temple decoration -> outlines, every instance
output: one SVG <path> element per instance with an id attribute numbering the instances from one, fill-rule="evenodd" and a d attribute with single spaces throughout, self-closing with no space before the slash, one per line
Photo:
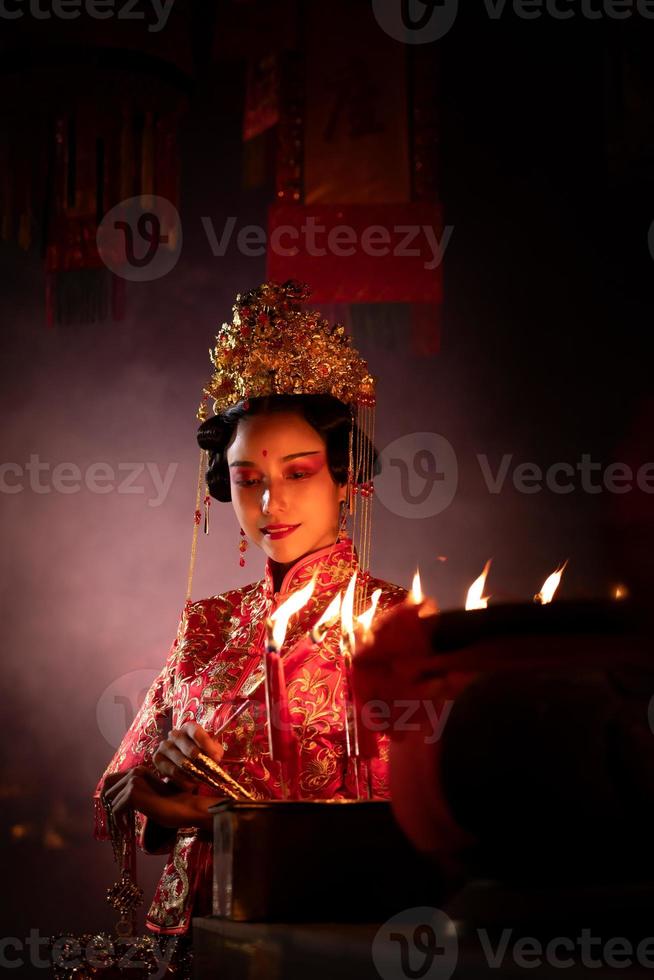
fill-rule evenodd
<path id="1" fill-rule="evenodd" d="M 267 279 L 283 280 L 292 277 L 312 282 L 314 301 L 324 304 L 350 304 L 355 323 L 376 319 L 380 304 L 407 304 L 413 348 L 424 357 L 438 353 L 443 264 L 432 265 L 422 253 L 395 255 L 396 240 L 389 243 L 383 255 L 379 241 L 369 243 L 372 228 L 393 234 L 395 228 L 428 229 L 441 242 L 444 220 L 438 197 L 438 58 L 418 45 L 400 45 L 377 26 L 371 5 L 354 5 L 338 0 L 330 5 L 314 5 L 293 16 L 285 6 L 278 17 L 286 31 L 273 30 L 268 48 L 254 44 L 248 65 L 243 131 L 249 181 L 262 187 L 264 167 L 273 167 L 274 196 L 269 209 Z M 320 233 L 320 241 L 310 241 L 305 229 L 311 225 Z"/>
<path id="2" fill-rule="evenodd" d="M 178 125 L 187 106 L 193 68 L 189 48 L 188 11 L 173 9 L 170 15 L 177 23 L 174 49 L 166 50 L 144 24 L 142 36 L 131 35 L 131 50 L 125 50 L 121 21 L 105 20 L 100 41 L 96 22 L 83 17 L 74 21 L 51 19 L 45 37 L 40 22 L 27 17 L 19 24 L 26 50 L 21 52 L 20 43 L 5 63 L 3 123 L 0 127 L 0 153 L 4 176 L 0 189 L 3 241 L 14 242 L 23 250 L 38 249 L 45 272 L 45 319 L 48 326 L 122 319 L 125 313 L 125 279 L 108 268 L 97 247 L 96 236 L 104 216 L 118 203 L 139 196 L 145 209 L 154 194 L 178 206 L 180 173 Z M 38 83 L 37 69 L 47 64 L 48 86 Z M 38 44 L 30 35 L 39 30 Z"/>

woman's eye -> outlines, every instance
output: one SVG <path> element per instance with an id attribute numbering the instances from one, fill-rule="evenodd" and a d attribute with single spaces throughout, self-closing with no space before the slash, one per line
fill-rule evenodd
<path id="1" fill-rule="evenodd" d="M 247 488 L 252 487 L 262 482 L 261 478 L 248 478 L 242 477 L 240 478 L 236 478 L 234 482 L 237 486 Z M 287 474 L 287 479 L 294 480 L 299 480 L 310 476 L 311 474 L 306 471 L 298 470 L 296 471 L 292 471 Z"/>

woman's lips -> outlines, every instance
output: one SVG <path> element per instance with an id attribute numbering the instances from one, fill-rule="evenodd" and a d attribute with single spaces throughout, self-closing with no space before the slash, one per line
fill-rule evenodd
<path id="1" fill-rule="evenodd" d="M 299 525 L 277 525 L 264 527 L 262 530 L 270 540 L 277 540 L 285 537 L 292 533 Z"/>

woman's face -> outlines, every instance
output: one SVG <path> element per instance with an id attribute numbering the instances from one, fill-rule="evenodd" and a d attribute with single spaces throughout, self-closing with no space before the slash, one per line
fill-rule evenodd
<path id="1" fill-rule="evenodd" d="M 339 501 L 345 499 L 346 488 L 335 483 L 328 468 L 325 442 L 316 430 L 301 416 L 291 411 L 254 416 L 240 420 L 227 450 L 232 502 L 238 519 L 248 538 L 263 549 L 270 558 L 279 563 L 291 563 L 309 553 L 334 543 L 338 534 Z"/>

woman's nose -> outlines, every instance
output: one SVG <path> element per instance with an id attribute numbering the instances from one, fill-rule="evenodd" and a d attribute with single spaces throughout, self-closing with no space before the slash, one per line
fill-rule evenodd
<path id="1" fill-rule="evenodd" d="M 264 515 L 273 515 L 284 512 L 286 509 L 285 491 L 283 486 L 276 482 L 272 482 L 263 492 L 261 500 L 261 510 Z"/>

